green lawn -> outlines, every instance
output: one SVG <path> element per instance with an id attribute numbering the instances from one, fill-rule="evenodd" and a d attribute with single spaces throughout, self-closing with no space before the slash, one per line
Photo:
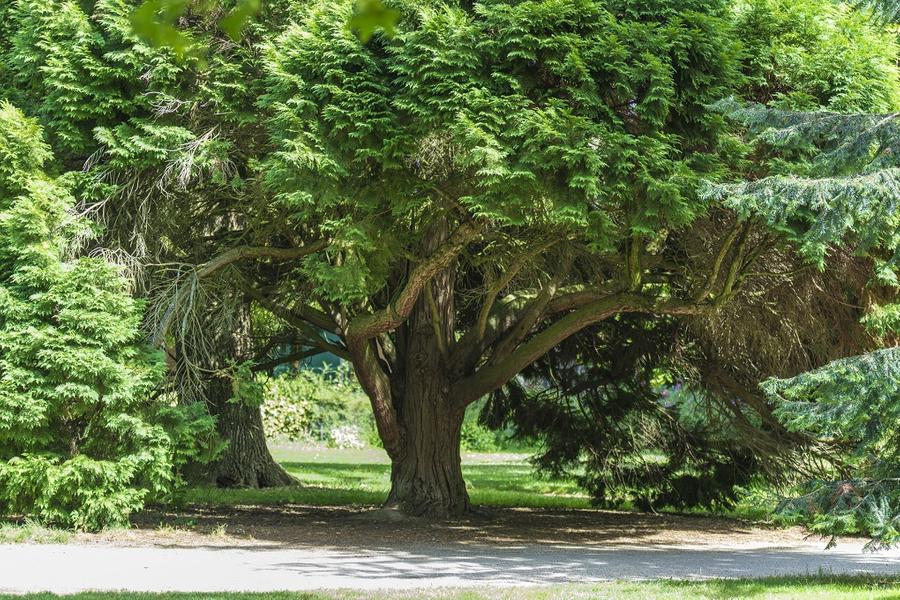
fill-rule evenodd
<path id="1" fill-rule="evenodd" d="M 302 484 L 296 487 L 255 490 L 242 489 L 192 488 L 183 493 L 182 500 L 191 503 L 220 504 L 271 504 L 290 503 L 325 506 L 376 505 L 384 501 L 389 491 L 390 466 L 386 454 L 380 449 L 351 450 L 275 447 L 272 454 Z M 590 506 L 589 497 L 574 481 L 542 478 L 535 474 L 526 454 L 466 454 L 463 458 L 463 469 L 472 502 L 477 505 L 535 508 L 586 508 Z"/>
<path id="2" fill-rule="evenodd" d="M 260 594 L 236 593 L 175 594 L 109 593 L 86 593 L 63 597 L 74 600 L 359 600 L 402 600 L 425 599 L 468 600 L 548 600 L 552 599 L 679 600 L 718 600 L 735 598 L 761 600 L 884 600 L 900 598 L 900 578 L 842 577 L 805 577 L 749 580 L 714 580 L 698 582 L 674 581 L 642 582 L 615 582 L 592 585 L 570 585 L 485 591 L 441 590 L 433 591 L 361 592 L 273 593 Z M 32 594 L 21 596 L 0 596 L 0 600 L 50 600 L 60 597 L 49 594 Z"/>

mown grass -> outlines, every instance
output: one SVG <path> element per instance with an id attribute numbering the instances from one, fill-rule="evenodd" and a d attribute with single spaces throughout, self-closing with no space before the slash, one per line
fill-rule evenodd
<path id="1" fill-rule="evenodd" d="M 628 600 L 716 600 L 736 598 L 761 600 L 884 600 L 900 598 L 900 578 L 880 578 L 865 576 L 820 576 L 816 577 L 787 577 L 759 579 L 684 581 L 613 582 L 589 585 L 562 585 L 546 587 L 513 588 L 502 590 L 463 590 L 459 589 L 361 592 L 349 591 L 336 591 L 301 593 L 172 593 L 158 594 L 111 592 L 105 593 L 95 592 L 64 596 L 43 593 L 18 596 L 0 596 L 0 600 L 53 600 L 58 597 L 73 600 L 402 600 L 425 599 L 466 600 L 553 600 L 605 599 Z"/>
<path id="2" fill-rule="evenodd" d="M 380 504 L 387 496 L 390 485 L 390 465 L 383 451 L 374 449 L 360 450 L 285 448 L 273 449 L 274 456 L 300 482 L 299 486 L 258 490 L 242 489 L 190 488 L 180 498 L 183 502 L 220 505 L 245 504 L 299 504 L 319 506 L 367 506 Z M 524 454 L 469 454 L 463 458 L 463 470 L 472 502 L 477 505 L 534 508 L 586 508 L 590 506 L 589 496 L 572 480 L 543 478 L 537 475 Z"/>

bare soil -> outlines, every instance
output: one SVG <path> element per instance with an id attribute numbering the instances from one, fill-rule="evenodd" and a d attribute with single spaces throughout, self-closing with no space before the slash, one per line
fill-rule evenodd
<path id="1" fill-rule="evenodd" d="M 549 547 L 624 546 L 640 547 L 685 545 L 719 547 L 727 546 L 786 545 L 809 542 L 808 536 L 801 528 L 779 528 L 724 518 L 619 512 L 599 510 L 548 510 L 493 508 L 452 522 L 436 522 L 413 518 L 385 519 L 370 509 L 281 505 L 224 507 L 190 506 L 178 509 L 151 509 L 134 516 L 132 529 L 111 530 L 95 534 L 82 533 L 73 537 L 72 542 L 138 546 L 190 547 L 348 548 L 379 550 L 404 546 L 430 544 L 445 546 L 470 545 L 489 545 L 497 547 L 513 547 L 536 544 Z"/>

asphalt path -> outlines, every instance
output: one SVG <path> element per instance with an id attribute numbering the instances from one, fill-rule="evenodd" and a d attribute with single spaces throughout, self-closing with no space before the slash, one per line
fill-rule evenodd
<path id="1" fill-rule="evenodd" d="M 101 590 L 212 592 L 217 591 L 299 591 L 323 589 L 400 589 L 589 583 L 617 579 L 756 577 L 785 575 L 870 573 L 900 575 L 900 550 L 864 554 L 860 542 L 846 542 L 826 551 L 821 541 L 792 544 L 748 544 L 737 546 L 652 545 L 645 547 L 605 545 L 581 547 L 527 544 L 516 547 L 463 544 L 356 550 L 351 549 L 202 547 L 197 548 L 123 547 L 98 544 L 35 545 L 31 544 L 0 545 L 0 592 L 17 593 L 45 591 L 60 593 Z"/>

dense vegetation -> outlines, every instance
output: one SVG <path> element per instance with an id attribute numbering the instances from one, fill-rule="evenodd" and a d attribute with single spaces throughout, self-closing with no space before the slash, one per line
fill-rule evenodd
<path id="1" fill-rule="evenodd" d="M 295 480 L 269 455 L 264 433 L 341 444 L 378 442 L 393 461 L 387 506 L 415 515 L 454 516 L 471 508 L 460 462 L 461 443 L 490 445 L 491 435 L 472 421 L 478 406 L 483 423 L 543 444 L 537 463 L 550 472 L 576 474 L 599 503 L 635 499 L 641 506 L 727 505 L 736 486 L 760 477 L 783 483 L 826 478 L 845 491 L 838 505 L 817 486 L 814 521 L 823 532 L 868 531 L 887 544 L 898 538 L 898 494 L 884 482 L 897 476 L 900 225 L 896 119 L 900 97 L 894 3 L 851 6 L 824 0 L 540 0 L 460 2 L 394 0 L 372 21 L 353 0 L 265 1 L 258 12 L 239 2 L 169 4 L 123 0 L 1 0 L 0 5 L 0 157 L 0 507 L 83 528 L 122 522 L 148 498 L 166 495 L 184 474 L 223 487 L 289 486 Z M 347 362 L 354 374 L 287 370 L 324 352 Z"/>
<path id="2" fill-rule="evenodd" d="M 170 492 L 177 476 L 176 469 L 199 454 L 213 424 L 209 418 L 189 409 L 171 407 L 153 391 L 161 375 L 161 358 L 139 343 L 140 306 L 127 294 L 127 283 L 108 262 L 92 258 L 66 259 L 78 235 L 85 235 L 88 224 L 69 213 L 73 202 L 64 180 L 54 179 L 41 170 L 50 157 L 37 124 L 7 103 L 0 105 L 0 327 L 0 507 L 5 512 L 33 514 L 49 522 L 85 528 L 124 523 L 130 511 L 140 508 L 148 497 L 161 497 Z"/>

